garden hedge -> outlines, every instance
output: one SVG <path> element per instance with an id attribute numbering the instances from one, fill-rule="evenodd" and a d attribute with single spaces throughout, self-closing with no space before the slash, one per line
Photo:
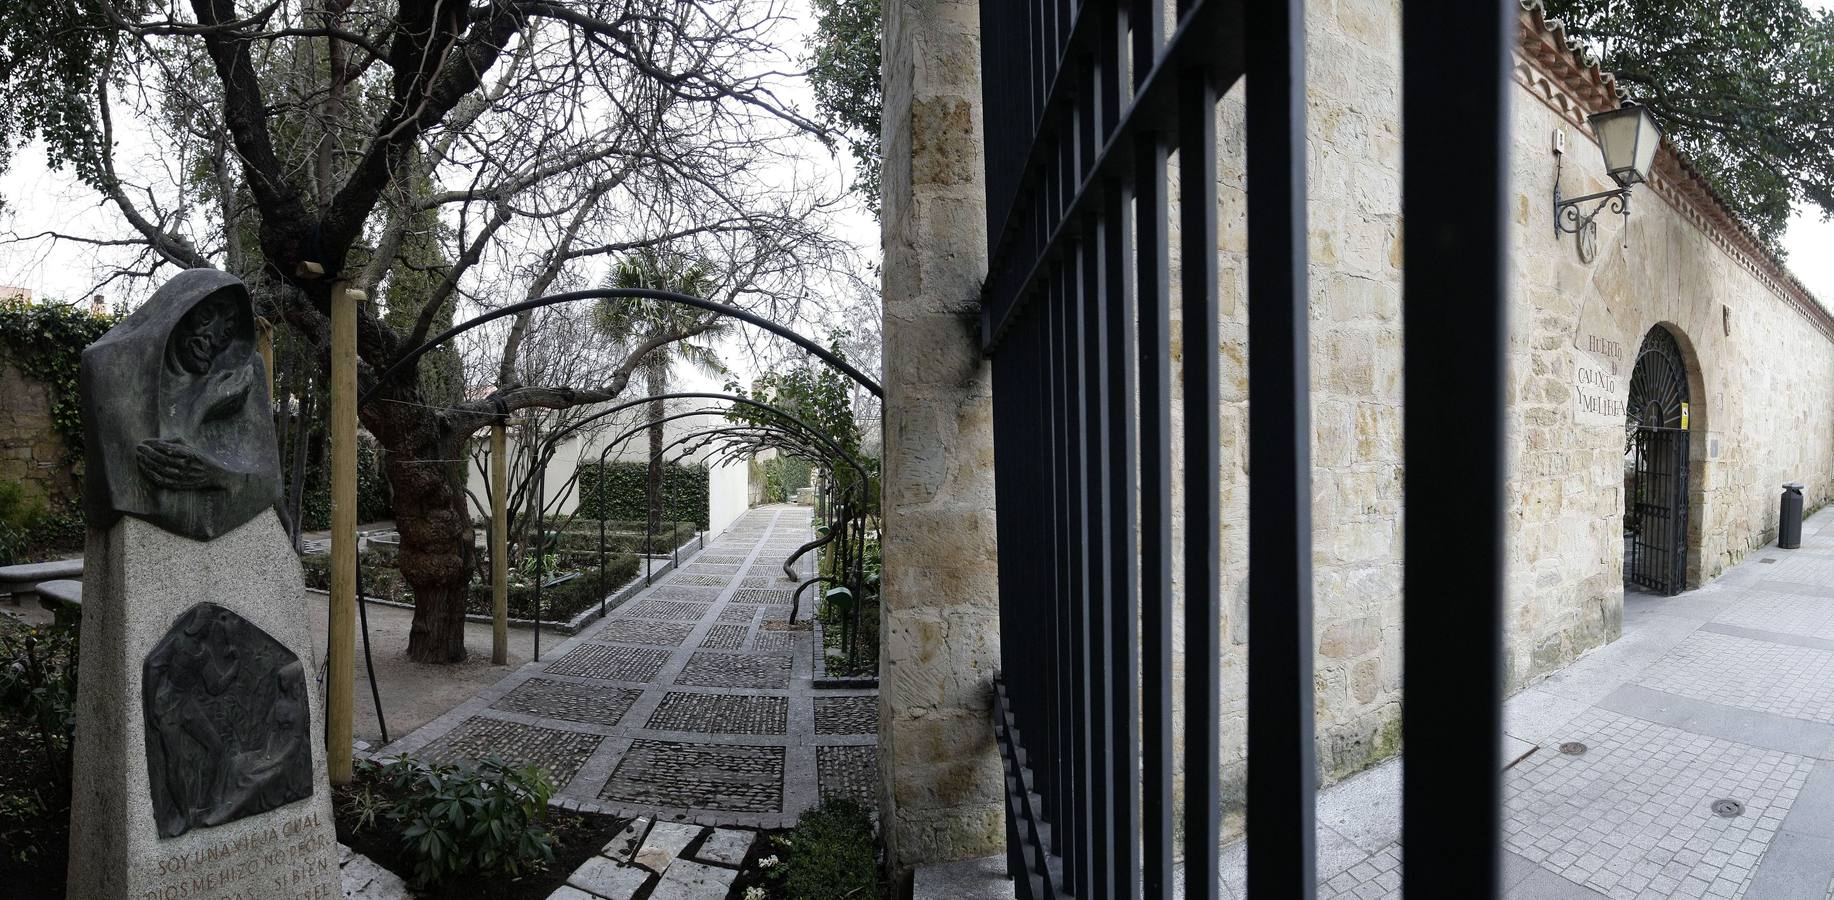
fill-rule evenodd
<path id="1" fill-rule="evenodd" d="M 640 522 L 648 519 L 647 504 L 648 465 L 640 462 L 618 462 L 601 465 L 597 463 L 582 463 L 578 469 L 579 516 L 585 518 L 625 519 Z M 709 471 L 703 467 L 670 464 L 663 467 L 663 520 L 697 523 L 703 530 L 709 523 Z M 604 482 L 602 504 L 600 488 L 601 478 Z"/>

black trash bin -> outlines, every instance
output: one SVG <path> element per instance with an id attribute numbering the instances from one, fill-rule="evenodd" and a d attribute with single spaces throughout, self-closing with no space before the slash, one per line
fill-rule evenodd
<path id="1" fill-rule="evenodd" d="M 1783 549 L 1796 549 L 1800 547 L 1803 506 L 1803 484 L 1792 482 L 1783 484 L 1784 491 L 1781 497 L 1781 507 L 1778 546 Z"/>

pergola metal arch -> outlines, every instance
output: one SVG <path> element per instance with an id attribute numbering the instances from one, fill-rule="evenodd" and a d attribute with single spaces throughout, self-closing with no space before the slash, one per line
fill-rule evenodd
<path id="1" fill-rule="evenodd" d="M 814 340 L 798 333 L 788 327 L 732 305 L 671 291 L 646 288 L 595 288 L 549 295 L 519 302 L 475 316 L 435 336 L 396 360 L 376 376 L 375 383 L 360 396 L 359 407 L 368 403 L 380 387 L 391 376 L 457 335 L 492 321 L 542 307 L 580 301 L 622 298 L 655 300 L 676 303 L 718 313 L 760 328 L 785 339 L 812 353 L 868 390 L 876 397 L 883 398 L 883 389 L 878 383 Z"/>
<path id="2" fill-rule="evenodd" d="M 711 408 L 697 409 L 673 414 L 634 426 L 610 442 L 607 447 L 616 446 L 633 437 L 647 431 L 652 427 L 671 421 L 697 416 L 712 416 L 723 415 L 724 411 Z M 798 445 L 797 449 L 823 461 L 830 461 L 829 457 L 811 446 Z M 856 459 L 843 451 L 842 459 L 864 473 L 864 466 Z M 690 433 L 692 437 L 727 429 L 706 429 Z M 790 430 L 778 427 L 769 428 L 785 435 L 796 434 Z M 767 427 L 760 424 L 752 423 L 758 427 Z"/>
<path id="3" fill-rule="evenodd" d="M 553 445 L 591 422 L 620 411 L 658 400 L 683 399 L 700 399 L 723 400 L 744 404 L 773 413 L 798 426 L 840 458 L 847 459 L 865 475 L 865 470 L 829 437 L 820 430 L 787 411 L 772 404 L 739 395 L 719 392 L 672 392 L 659 395 L 650 395 L 616 404 L 607 409 L 589 416 L 561 429 L 544 441 L 546 451 L 551 452 Z"/>

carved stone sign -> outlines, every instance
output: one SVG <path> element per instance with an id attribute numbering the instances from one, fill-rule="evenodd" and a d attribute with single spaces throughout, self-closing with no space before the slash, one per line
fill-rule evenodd
<path id="1" fill-rule="evenodd" d="M 183 271 L 82 355 L 81 390 L 89 466 L 85 477 L 89 522 L 73 764 L 78 775 L 72 799 L 67 894 L 87 900 L 334 899 L 342 896 L 331 797 L 324 762 L 323 708 L 314 674 L 301 568 L 273 505 L 280 489 L 274 435 L 248 295 L 238 279 L 212 269 Z"/>
<path id="2" fill-rule="evenodd" d="M 311 796 L 313 786 L 303 666 L 293 652 L 234 612 L 207 601 L 187 610 L 145 658 L 142 684 L 150 792 L 160 837 L 175 837 L 198 825 L 215 826 Z"/>
<path id="3" fill-rule="evenodd" d="M 1572 372 L 1573 420 L 1575 424 L 1622 428 L 1625 424 L 1628 373 L 1620 371 L 1627 357 L 1622 343 L 1615 338 L 1617 327 L 1609 309 L 1600 300 L 1589 300 L 1582 312 L 1571 352 Z"/>

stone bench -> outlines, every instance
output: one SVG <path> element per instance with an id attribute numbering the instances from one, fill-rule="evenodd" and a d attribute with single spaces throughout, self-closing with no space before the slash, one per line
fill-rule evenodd
<path id="1" fill-rule="evenodd" d="M 82 585 L 80 581 L 59 579 L 40 583 L 36 588 L 40 605 L 54 613 L 54 621 L 61 625 L 76 625 L 81 614 Z"/>
<path id="2" fill-rule="evenodd" d="M 11 594 L 15 603 L 30 599 L 37 594 L 41 583 L 63 579 L 81 579 L 84 566 L 82 558 L 74 559 L 0 567 L 0 592 Z"/>

